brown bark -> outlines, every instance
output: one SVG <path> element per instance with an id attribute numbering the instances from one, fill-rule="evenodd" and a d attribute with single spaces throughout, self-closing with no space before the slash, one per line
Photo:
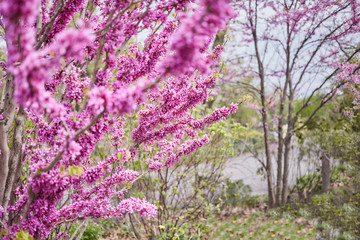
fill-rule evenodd
<path id="1" fill-rule="evenodd" d="M 8 73 L 7 78 L 5 89 L 5 100 L 3 108 L 2 107 L 3 117 L 0 121 L 0 148 L 1 152 L 0 159 L 0 202 L 1 204 L 5 193 L 5 189 L 6 181 L 8 176 L 9 168 L 9 164 L 10 150 L 8 144 L 8 133 L 13 122 L 15 113 L 15 103 L 13 98 L 14 88 L 13 83 L 13 79 L 12 75 Z"/>
<path id="2" fill-rule="evenodd" d="M 271 156 L 270 156 L 268 136 L 267 123 L 267 116 L 266 111 L 264 111 L 263 116 L 264 141 L 265 145 L 266 163 L 266 171 L 267 177 L 268 193 L 269 203 L 269 207 L 274 207 L 276 203 L 273 187 L 272 170 Z"/>
<path id="3" fill-rule="evenodd" d="M 330 162 L 324 151 L 322 151 L 321 156 L 321 160 L 322 166 L 321 170 L 322 178 L 322 192 L 326 193 L 329 191 L 330 185 L 331 173 Z"/>
<path id="4" fill-rule="evenodd" d="M 283 180 L 282 199 L 281 203 L 284 204 L 287 202 L 287 198 L 289 194 L 289 189 L 288 180 L 289 172 L 290 158 L 291 144 L 293 133 L 295 120 L 293 116 L 293 99 L 294 97 L 291 84 L 291 79 L 287 82 L 289 83 L 289 87 L 290 93 L 288 107 L 288 127 L 286 136 L 284 142 L 284 163 Z"/>
<path id="5" fill-rule="evenodd" d="M 261 81 L 261 95 L 262 113 L 261 111 L 262 119 L 262 125 L 264 133 L 264 143 L 265 149 L 266 165 L 266 169 L 268 190 L 269 206 L 272 207 L 276 205 L 276 203 L 273 186 L 272 171 L 272 165 L 269 147 L 269 141 L 268 122 L 268 118 L 266 108 L 265 90 L 264 75 L 262 63 L 260 59 L 260 56 L 258 56 L 259 69 Z"/>
<path id="6" fill-rule="evenodd" d="M 262 125 L 264 133 L 265 159 L 266 157 L 266 169 L 268 190 L 269 206 L 274 208 L 276 201 L 273 186 L 272 168 L 271 155 L 270 157 L 269 142 L 268 119 L 266 107 L 265 90 L 265 76 L 263 63 L 261 59 L 258 44 L 258 40 L 256 31 L 257 11 L 257 6 L 255 7 L 255 11 L 254 16 L 255 18 L 254 22 L 250 15 L 249 20 L 250 24 L 253 28 L 252 34 L 254 41 L 255 52 L 258 65 L 258 72 L 260 80 L 260 90 L 262 110 L 261 111 L 262 121 Z M 252 1 L 249 1 L 250 6 Z"/>
<path id="7" fill-rule="evenodd" d="M 13 138 L 12 147 L 10 153 L 9 163 L 8 174 L 6 182 L 4 195 L 2 201 L 2 206 L 6 209 L 8 205 L 10 198 L 11 192 L 13 189 L 13 184 L 14 184 L 17 173 L 16 171 L 19 170 L 19 164 L 21 167 L 22 158 L 21 160 L 22 152 L 22 140 L 23 130 L 25 122 L 25 113 L 22 107 L 20 109 L 15 119 L 15 124 Z"/>
<path id="8" fill-rule="evenodd" d="M 16 196 L 14 192 L 14 191 L 17 187 L 21 185 L 22 181 L 21 179 L 22 173 L 22 167 L 23 167 L 22 163 L 25 156 L 24 152 L 22 151 L 20 159 L 22 160 L 20 161 L 18 161 L 15 172 L 15 178 L 13 183 L 12 190 L 10 196 L 10 200 L 9 205 L 13 205 L 15 204 Z M 9 224 L 10 226 L 13 222 L 15 215 L 15 213 L 14 212 L 10 212 L 8 218 L 9 220 Z"/>
<path id="9" fill-rule="evenodd" d="M 283 183 L 282 191 L 282 195 L 281 204 L 285 204 L 287 202 L 287 198 L 289 194 L 288 178 L 289 172 L 290 155 L 291 145 L 291 140 L 292 136 L 290 133 L 286 138 L 284 142 L 285 147 L 284 154 L 284 167 L 282 185 Z"/>
<path id="10" fill-rule="evenodd" d="M 275 195 L 276 201 L 276 205 L 278 206 L 281 201 L 282 181 L 282 167 L 283 143 L 283 126 L 282 128 L 283 122 L 283 118 L 282 113 L 283 115 L 283 110 L 284 106 L 282 100 L 280 103 L 280 117 L 278 125 L 278 144 L 277 163 L 277 172 L 276 191 L 276 197 Z"/>

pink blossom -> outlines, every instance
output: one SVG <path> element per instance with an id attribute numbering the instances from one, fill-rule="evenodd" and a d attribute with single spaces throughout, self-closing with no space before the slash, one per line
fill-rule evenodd
<path id="1" fill-rule="evenodd" d="M 200 136 L 198 129 L 225 118 L 236 111 L 238 105 L 232 104 L 217 110 L 202 119 L 196 120 L 190 110 L 207 100 L 216 80 L 213 72 L 224 46 L 219 46 L 212 51 L 207 48 L 218 30 L 225 28 L 228 21 L 234 14 L 227 0 L 203 0 L 193 13 L 185 13 L 181 10 L 188 5 L 189 0 L 153 1 L 139 1 L 136 8 L 129 7 L 134 1 L 89 1 L 96 6 L 96 12 L 87 11 L 84 0 L 66 1 L 29 0 L 3 0 L 0 7 L 5 33 L 7 53 L 7 62 L 0 65 L 15 88 L 13 95 L 5 96 L 6 100 L 14 102 L 13 116 L 20 117 L 24 110 L 24 123 L 17 119 L 6 132 L 5 141 L 15 141 L 15 137 L 21 143 L 9 144 L 8 148 L 18 147 L 25 172 L 19 173 L 25 178 L 11 194 L 13 200 L 0 207 L 0 213 L 10 234 L 4 238 L 13 239 L 20 230 L 26 231 L 35 238 L 46 239 L 55 228 L 66 222 L 76 222 L 80 218 L 101 218 L 122 217 L 137 212 L 144 217 L 151 218 L 157 215 L 157 207 L 146 200 L 132 197 L 129 189 L 141 176 L 137 171 L 130 169 L 129 161 L 136 160 L 143 150 L 157 148 L 152 156 L 145 160 L 147 172 L 171 167 L 180 160 L 182 156 L 190 154 L 210 142 L 207 135 Z M 143 29 L 149 30 L 143 45 L 132 42 Z M 181 18 L 169 17 L 175 10 Z M 9 213 L 23 217 L 8 219 Z M 67 233 L 62 232 L 57 236 L 67 238 Z M 9 112 L 4 112 L 2 118 L 8 117 Z M 75 18 L 81 18 L 76 22 L 70 22 Z M 21 133 L 20 139 L 14 132 Z M 129 120 L 134 124 L 130 129 Z M 103 151 L 104 143 L 108 149 Z M 192 74 L 196 71 L 203 74 Z"/>

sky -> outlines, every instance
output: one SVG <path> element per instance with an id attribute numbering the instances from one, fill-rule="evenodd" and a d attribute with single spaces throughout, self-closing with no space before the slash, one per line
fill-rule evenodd
<path id="1" fill-rule="evenodd" d="M 228 64 L 239 72 L 244 69 L 247 73 L 257 69 L 257 63 L 255 58 L 255 54 L 253 42 L 245 42 L 242 32 L 242 25 L 246 20 L 245 13 L 240 12 L 237 18 L 233 20 L 229 26 L 228 34 L 231 36 L 231 40 L 227 43 L 223 57 L 225 61 L 232 59 L 241 59 L 241 64 L 236 66 Z M 297 97 L 309 96 L 323 81 L 333 70 L 334 68 L 327 63 L 321 64 L 320 54 L 324 55 L 330 54 L 333 50 L 338 56 L 343 56 L 337 46 L 333 44 L 325 44 L 320 50 L 310 65 L 297 91 Z M 284 78 L 271 73 L 270 70 L 275 70 L 280 73 L 285 69 L 285 53 L 282 49 L 278 41 L 259 41 L 259 48 L 261 53 L 267 52 L 262 57 L 266 71 L 267 77 L 267 85 L 268 90 L 273 91 L 278 86 L 282 86 L 284 82 Z M 272 27 L 265 31 L 267 26 L 264 24 L 258 24 L 258 36 L 264 33 L 285 43 L 284 33 L 283 29 L 279 27 Z M 310 44 L 301 51 L 296 64 L 301 70 L 301 66 L 304 66 L 310 58 L 310 54 L 316 49 L 317 43 Z M 306 35 L 309 26 L 303 25 L 303 31 L 298 32 L 291 47 L 292 57 L 303 39 Z M 275 13 L 269 6 L 259 13 L 259 23 L 264 18 L 269 18 Z M 323 34 L 329 32 L 328 27 L 335 23 L 332 18 L 317 32 Z M 357 44 L 360 37 L 360 33 L 355 33 L 349 39 L 349 45 L 353 44 Z M 294 71 L 292 78 L 296 81 L 300 75 L 300 71 Z M 325 61 L 335 62 L 335 58 L 325 58 Z M 329 90 L 330 84 L 325 84 L 325 93 Z M 313 39 L 320 37 L 320 34 L 314 34 Z M 253 85 L 259 85 L 255 80 Z M 267 51 L 263 51 L 266 47 Z"/>

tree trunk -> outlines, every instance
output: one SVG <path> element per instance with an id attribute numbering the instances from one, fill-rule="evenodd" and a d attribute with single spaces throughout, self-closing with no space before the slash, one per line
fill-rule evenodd
<path id="1" fill-rule="evenodd" d="M 290 159 L 291 141 L 292 136 L 290 135 L 288 135 L 285 139 L 284 143 L 285 147 L 284 154 L 284 167 L 282 185 L 283 183 L 281 204 L 285 204 L 287 202 L 287 198 L 289 194 L 288 178 L 289 172 Z"/>
<path id="2" fill-rule="evenodd" d="M 255 52 L 258 65 L 258 72 L 260 80 L 260 94 L 262 109 L 261 108 L 262 121 L 262 125 L 264 133 L 264 143 L 265 149 L 266 165 L 266 169 L 268 188 L 269 207 L 274 207 L 276 203 L 274 191 L 273 186 L 272 169 L 272 165 L 270 153 L 269 148 L 269 140 L 268 125 L 266 104 L 265 93 L 266 93 L 265 88 L 265 75 L 263 63 L 261 59 L 260 53 L 259 51 L 256 25 L 257 17 L 257 12 L 255 11 L 255 24 L 252 18 L 249 18 L 249 22 L 252 28 L 253 26 L 252 34 L 254 41 Z M 257 1 L 255 4 L 255 9 L 257 8 Z M 251 1 L 249 1 L 249 5 L 251 6 Z"/>
<path id="3" fill-rule="evenodd" d="M 280 105 L 279 117 L 278 128 L 278 145 L 277 164 L 277 173 L 276 192 L 276 205 L 279 206 L 281 202 L 282 184 L 282 167 L 283 157 L 282 159 L 283 153 L 283 141 L 284 143 L 283 136 L 283 116 L 284 104 L 284 100 L 285 99 L 281 98 Z"/>
<path id="4" fill-rule="evenodd" d="M 268 192 L 269 203 L 269 207 L 273 207 L 276 205 L 276 201 L 274 193 L 273 185 L 272 170 L 272 164 L 269 149 L 268 133 L 267 126 L 267 122 L 264 123 L 264 121 L 266 118 L 266 112 L 265 115 L 264 119 L 263 117 L 264 132 L 265 153 L 266 155 L 266 172 L 267 176 Z"/>
<path id="5" fill-rule="evenodd" d="M 289 175 L 290 158 L 291 144 L 292 138 L 294 130 L 295 119 L 293 116 L 293 100 L 294 96 L 292 88 L 292 83 L 289 75 L 288 85 L 289 83 L 289 89 L 290 95 L 289 93 L 288 112 L 288 118 L 287 120 L 288 126 L 285 139 L 284 140 L 284 164 L 283 179 L 282 200 L 282 204 L 286 204 L 289 193 L 288 177 Z"/>
<path id="6" fill-rule="evenodd" d="M 0 121 L 0 162 L 0 204 L 2 203 L 4 198 L 6 181 L 8 176 L 9 168 L 9 164 L 10 150 L 8 146 L 8 133 L 13 122 L 15 113 L 15 107 L 16 105 L 13 98 L 14 89 L 13 82 L 13 76 L 9 73 L 7 73 L 7 80 L 5 88 L 5 96 L 4 105 L 1 111 L 3 113 L 3 117 Z"/>
<path id="7" fill-rule="evenodd" d="M 322 166 L 321 170 L 322 178 L 322 192 L 327 193 L 329 190 L 330 185 L 331 173 L 330 162 L 327 156 L 324 151 L 322 151 L 320 159 L 321 159 Z"/>
<path id="8" fill-rule="evenodd" d="M 13 186 L 17 172 L 16 172 L 21 164 L 22 160 L 21 158 L 22 156 L 22 142 L 23 130 L 25 122 L 25 113 L 23 109 L 24 108 L 20 108 L 18 113 L 15 119 L 15 123 L 13 139 L 12 147 L 10 153 L 9 166 L 8 170 L 8 174 L 5 187 L 4 196 L 2 200 L 2 206 L 6 209 L 8 205 L 10 199 L 11 191 L 13 190 Z"/>

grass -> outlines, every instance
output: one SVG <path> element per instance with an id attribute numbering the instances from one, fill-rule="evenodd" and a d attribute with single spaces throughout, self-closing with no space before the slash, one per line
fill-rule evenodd
<path id="1" fill-rule="evenodd" d="M 215 230 L 210 239 L 236 239 L 249 240 L 247 239 L 260 240 L 274 239 L 283 240 L 291 240 L 302 239 L 300 240 L 314 239 L 316 233 L 311 224 L 305 222 L 300 224 L 296 219 L 277 218 L 257 212 L 247 217 L 233 216 L 224 220 L 215 220 L 214 222 Z"/>

